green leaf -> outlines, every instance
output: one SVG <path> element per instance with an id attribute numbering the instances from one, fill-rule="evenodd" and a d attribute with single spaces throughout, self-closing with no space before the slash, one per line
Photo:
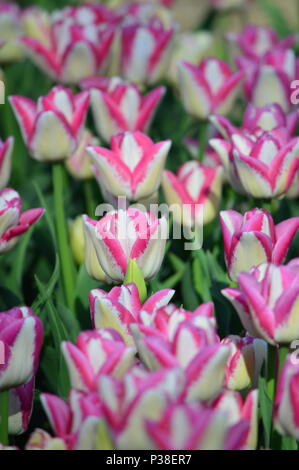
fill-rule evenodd
<path id="1" fill-rule="evenodd" d="M 45 213 L 45 217 L 51 236 L 54 245 L 56 248 L 56 240 L 55 227 L 53 221 L 51 217 L 51 211 L 49 207 L 37 182 L 34 182 L 34 187 L 41 205 L 43 207 L 46 209 Z"/>
<path id="2" fill-rule="evenodd" d="M 260 412 L 262 421 L 264 429 L 265 445 L 266 448 L 270 448 L 270 443 L 272 424 L 272 402 L 269 397 L 267 391 L 267 382 L 265 377 L 262 374 L 259 379 L 259 390 Z"/>
<path id="3" fill-rule="evenodd" d="M 196 291 L 200 296 L 204 302 L 212 301 L 211 290 L 211 283 L 212 285 L 211 278 L 209 268 L 206 255 L 203 250 L 199 250 L 196 254 L 193 264 L 193 269 L 194 283 Z"/>
<path id="4" fill-rule="evenodd" d="M 59 276 L 59 259 L 57 255 L 56 256 L 55 265 L 54 270 L 50 279 L 47 284 L 43 286 L 42 291 L 42 293 L 39 289 L 39 294 L 33 303 L 31 307 L 33 311 L 36 315 L 38 315 L 40 310 L 45 304 L 52 296 L 57 282 L 58 282 Z"/>
<path id="5" fill-rule="evenodd" d="M 137 263 L 135 259 L 130 259 L 128 263 L 128 266 L 126 274 L 124 281 L 124 284 L 133 283 L 135 284 L 138 289 L 141 302 L 144 303 L 147 298 L 147 290 L 144 278 L 142 272 Z"/>

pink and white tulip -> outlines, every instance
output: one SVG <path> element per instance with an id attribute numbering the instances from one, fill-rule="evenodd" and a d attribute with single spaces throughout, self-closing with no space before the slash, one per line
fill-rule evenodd
<path id="1" fill-rule="evenodd" d="M 214 150 L 218 152 L 223 164 L 226 176 L 233 187 L 236 191 L 251 197 L 268 199 L 285 195 L 292 185 L 298 169 L 299 143 L 299 137 L 290 138 L 289 131 L 285 127 L 277 128 L 269 132 L 264 132 L 258 135 L 253 134 L 247 135 L 238 133 L 231 136 L 230 142 L 220 139 L 214 139 L 210 140 L 210 144 Z"/>
<path id="2" fill-rule="evenodd" d="M 222 291 L 223 295 L 230 301 L 236 310 L 244 327 L 251 336 L 262 338 L 271 344 L 288 344 L 297 339 L 299 335 L 298 307 L 299 287 L 299 270 L 298 259 L 290 263 L 286 266 L 279 266 L 272 264 L 265 264 L 255 269 L 250 273 L 241 273 L 238 277 L 239 289 L 235 288 L 227 288 Z"/>
<path id="3" fill-rule="evenodd" d="M 243 78 L 243 71 L 238 71 L 237 73 L 233 73 L 228 65 L 224 62 L 214 57 L 210 57 L 202 60 L 198 66 L 185 62 L 181 62 L 178 66 L 179 87 L 184 107 L 189 114 L 199 119 L 207 119 L 212 113 L 227 114 L 231 109 L 237 96 L 240 84 Z"/>
<path id="4" fill-rule="evenodd" d="M 289 355 L 279 377 L 276 392 L 274 408 L 274 421 L 276 429 L 283 435 L 290 436 L 297 440 L 299 439 L 299 415 L 298 400 L 297 400 L 299 389 L 299 370 L 298 357 L 296 356 L 295 360 Z"/>
<path id="5" fill-rule="evenodd" d="M 12 249 L 17 243 L 20 236 L 24 233 L 36 222 L 40 219 L 44 212 L 44 208 L 39 208 L 28 210 L 24 212 L 21 211 L 22 202 L 18 193 L 12 189 L 6 188 L 0 192 L 0 255 Z"/>
<path id="6" fill-rule="evenodd" d="M 86 89 L 91 89 L 91 102 L 95 125 L 100 136 L 107 142 L 115 135 L 122 132 L 131 131 L 140 131 L 147 134 L 157 108 L 165 93 L 166 89 L 162 86 L 155 89 L 143 96 L 137 85 L 133 84 L 129 84 L 117 77 L 109 79 L 104 79 L 95 77 L 81 81 L 81 86 Z"/>
<path id="7" fill-rule="evenodd" d="M 37 371 L 40 352 L 43 340 L 43 328 L 40 319 L 34 315 L 30 308 L 26 307 L 16 307 L 0 314 L 0 342 L 4 347 L 4 363 L 0 365 L 0 390 L 3 391 L 26 384 L 32 380 Z"/>
<path id="8" fill-rule="evenodd" d="M 9 181 L 11 174 L 11 163 L 14 144 L 14 137 L 10 137 L 3 141 L 0 138 L 0 189 L 2 189 L 6 187 Z"/>
<path id="9" fill-rule="evenodd" d="M 249 336 L 243 338 L 231 335 L 222 340 L 222 344 L 228 345 L 230 348 L 230 353 L 226 368 L 225 386 L 230 390 L 243 390 L 251 386 L 257 385 L 258 378 L 263 364 L 267 357 L 267 343 L 261 339 L 249 337 Z"/>
<path id="10" fill-rule="evenodd" d="M 138 265 L 141 270 L 145 280 L 150 280 L 154 278 L 161 266 L 164 257 L 166 242 L 168 235 L 168 225 L 165 217 L 158 219 L 154 213 L 150 212 L 145 212 L 131 208 L 126 211 L 122 210 L 110 212 L 98 222 L 85 216 L 84 221 L 85 227 L 89 232 L 100 265 L 107 276 L 115 283 L 121 283 L 125 277 L 130 259 L 136 260 Z"/>
<path id="11" fill-rule="evenodd" d="M 71 175 L 76 179 L 83 180 L 90 179 L 94 176 L 91 168 L 92 164 L 90 157 L 86 149 L 90 146 L 94 146 L 99 145 L 99 139 L 93 136 L 89 130 L 85 129 L 83 135 L 77 148 L 71 157 L 67 159 L 65 163 L 66 167 Z"/>
<path id="12" fill-rule="evenodd" d="M 21 129 L 24 141 L 27 146 L 32 157 L 40 161 L 57 161 L 66 159 L 72 155 L 80 141 L 84 128 L 85 120 L 89 104 L 89 96 L 88 92 L 84 92 L 74 95 L 71 90 L 58 86 L 52 89 L 47 96 L 40 97 L 37 103 L 26 97 L 14 95 L 10 97 L 10 101 Z"/>
<path id="13" fill-rule="evenodd" d="M 133 324 L 153 321 L 156 317 L 156 312 L 163 307 L 167 306 L 174 293 L 172 289 L 165 289 L 157 292 L 147 299 L 145 303 L 141 303 L 138 290 L 135 284 L 126 284 L 119 287 L 115 287 L 108 293 L 100 289 L 96 289 L 90 292 L 89 296 L 90 308 L 92 322 L 95 328 L 112 328 L 118 332 L 124 340 L 126 344 L 130 345 L 134 344 L 131 328 Z"/>
<path id="14" fill-rule="evenodd" d="M 220 218 L 224 243 L 225 258 L 229 276 L 232 280 L 237 281 L 239 273 L 244 272 L 248 272 L 254 267 L 266 262 L 272 262 L 276 264 L 282 264 L 286 257 L 291 244 L 299 228 L 299 217 L 291 218 L 279 223 L 275 226 L 270 213 L 263 209 L 254 209 L 247 212 L 243 215 L 233 210 L 221 211 Z"/>
<path id="15" fill-rule="evenodd" d="M 162 25 L 156 24 L 151 24 L 147 26 L 135 24 L 123 26 L 121 33 L 121 65 L 122 75 L 126 80 L 140 84 L 154 84 L 160 81 L 166 77 L 167 72 L 170 61 L 173 45 L 174 29 L 165 30 Z"/>
<path id="16" fill-rule="evenodd" d="M 67 366 L 70 378 L 72 388 L 85 391 L 95 391 L 97 387 L 99 377 L 103 374 L 108 374 L 114 377 L 121 378 L 134 363 L 136 350 L 133 346 L 126 346 L 121 337 L 116 331 L 103 329 L 99 330 L 82 332 L 77 339 L 76 345 L 69 342 L 62 343 L 62 350 Z"/>
<path id="17" fill-rule="evenodd" d="M 20 45 L 18 43 L 18 39 L 22 33 L 21 26 L 21 12 L 17 4 L 9 2 L 0 2 L 0 42 L 5 44 L 0 49 L 0 63 L 4 62 L 4 63 L 18 60 L 22 57 L 22 53 Z"/>
<path id="18" fill-rule="evenodd" d="M 30 420 L 33 407 L 34 392 L 35 386 L 35 376 L 30 382 L 15 388 L 10 389 L 9 394 L 9 435 L 18 435 L 24 433 L 27 429 L 29 425 Z"/>
<path id="19" fill-rule="evenodd" d="M 181 166 L 178 171 L 177 175 L 167 170 L 164 173 L 162 184 L 164 195 L 167 203 L 170 207 L 177 224 L 191 228 L 196 227 L 201 228 L 203 224 L 207 224 L 213 220 L 217 213 L 222 193 L 222 178 L 223 172 L 221 167 L 213 168 L 207 167 L 197 161 L 189 161 Z"/>
<path id="20" fill-rule="evenodd" d="M 155 144 L 150 138 L 140 132 L 128 132 L 112 137 L 110 145 L 111 150 L 101 147 L 88 147 L 88 151 L 94 165 L 96 176 L 104 194 L 109 194 L 115 197 L 125 197 L 130 201 L 139 201 L 143 199 L 150 198 L 159 188 L 162 179 L 162 175 L 165 164 L 171 145 L 169 140 Z"/>

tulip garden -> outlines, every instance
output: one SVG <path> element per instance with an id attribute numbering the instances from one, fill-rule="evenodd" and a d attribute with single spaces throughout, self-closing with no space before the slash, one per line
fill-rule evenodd
<path id="1" fill-rule="evenodd" d="M 0 423 L 0 450 L 11 450 L 186 451 L 195 450 L 298 450 L 299 436 L 299 100 L 299 3 L 295 0 L 206 0 L 90 1 L 26 0 L 18 2 L 0 1 Z"/>

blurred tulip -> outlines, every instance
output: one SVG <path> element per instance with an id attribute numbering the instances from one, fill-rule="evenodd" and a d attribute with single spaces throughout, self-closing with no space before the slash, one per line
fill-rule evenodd
<path id="1" fill-rule="evenodd" d="M 153 421 L 147 420 L 145 424 L 150 439 L 154 444 L 154 449 L 165 450 L 241 450 L 245 447 L 249 426 L 247 421 L 241 419 L 234 425 L 230 425 L 227 418 L 227 413 L 221 411 L 209 409 L 201 404 L 178 404 L 170 405 L 164 412 L 159 421 Z"/>
<path id="2" fill-rule="evenodd" d="M 273 103 L 279 104 L 285 112 L 289 111 L 292 107 L 291 98 L 291 83 L 297 78 L 298 61 L 293 50 L 289 49 L 283 49 L 279 48 L 269 52 L 259 61 L 254 60 L 241 56 L 236 59 L 238 67 L 243 71 L 245 75 L 244 90 L 246 99 L 253 104 L 260 107 L 269 105 Z"/>
<path id="3" fill-rule="evenodd" d="M 0 138 L 0 189 L 2 189 L 6 187 L 9 181 L 11 174 L 11 163 L 12 155 L 14 144 L 14 137 L 10 137 L 3 141 Z"/>
<path id="4" fill-rule="evenodd" d="M 165 30 L 162 25 L 157 26 L 153 25 L 146 26 L 134 25 L 123 26 L 122 30 L 121 45 L 121 64 L 122 74 L 126 80 L 144 85 L 148 84 L 151 85 L 160 81 L 166 77 L 167 72 L 170 62 L 173 45 L 174 29 Z"/>
<path id="5" fill-rule="evenodd" d="M 5 391 L 12 388 L 18 387 L 29 382 L 37 372 L 39 357 L 43 340 L 43 329 L 41 321 L 33 313 L 29 307 L 16 307 L 0 314 L 0 343 L 4 344 L 4 364 L 0 364 L 0 390 Z"/>
<path id="6" fill-rule="evenodd" d="M 299 143 L 299 138 L 290 138 L 289 131 L 285 128 L 276 128 L 272 131 L 264 132 L 259 135 L 254 135 L 237 133 L 232 135 L 229 142 L 219 139 L 213 139 L 209 142 L 213 149 L 218 152 L 223 164 L 226 175 L 230 183 L 236 191 L 252 197 L 268 199 L 285 195 L 292 185 L 298 169 Z"/>
<path id="7" fill-rule="evenodd" d="M 100 289 L 92 290 L 89 295 L 90 308 L 92 321 L 94 327 L 99 329 L 104 328 L 112 328 L 117 331 L 128 345 L 133 345 L 134 343 L 131 331 L 131 325 L 140 322 L 146 317 L 148 322 L 150 318 L 154 318 L 157 310 L 167 305 L 174 294 L 174 291 L 170 289 L 165 289 L 157 292 L 147 299 L 143 304 L 141 303 L 138 290 L 135 284 L 125 284 L 119 287 L 115 287 L 108 293 Z"/>
<path id="8" fill-rule="evenodd" d="M 276 392 L 274 408 L 274 421 L 276 429 L 282 434 L 285 435 L 290 436 L 297 440 L 299 439 L 298 401 L 299 381 L 299 369 L 298 358 L 294 363 L 291 356 L 289 355 L 279 376 Z"/>
<path id="9" fill-rule="evenodd" d="M 234 74 L 226 63 L 214 57 L 210 57 L 202 60 L 198 66 L 185 62 L 181 62 L 178 66 L 179 87 L 184 106 L 187 112 L 198 119 L 206 119 L 213 113 L 226 114 L 231 110 L 238 92 L 238 89 L 244 74 L 240 71 Z"/>
<path id="10" fill-rule="evenodd" d="M 299 337 L 298 303 L 299 289 L 299 264 L 292 261 L 288 266 L 279 266 L 272 264 L 266 264 L 254 269 L 251 273 L 241 273 L 238 277 L 239 289 L 233 288 L 229 288 L 222 290 L 223 295 L 232 303 L 236 310 L 244 327 L 251 336 L 263 338 L 270 344 L 288 344 Z"/>
<path id="11" fill-rule="evenodd" d="M 14 95 L 9 98 L 22 132 L 24 141 L 27 146 L 32 157 L 40 161 L 51 161 L 53 162 L 66 159 L 72 155 L 80 141 L 81 136 L 83 132 L 85 120 L 89 104 L 89 96 L 87 92 L 84 92 L 74 95 L 71 90 L 58 86 L 52 89 L 47 96 L 40 97 L 37 103 L 26 97 Z"/>
<path id="12" fill-rule="evenodd" d="M 88 147 L 88 151 L 95 167 L 95 174 L 98 180 L 100 187 L 104 189 L 104 194 L 108 193 L 115 197 L 125 196 L 129 201 L 139 201 L 151 197 L 159 188 L 165 163 L 171 144 L 170 140 L 154 144 L 150 138 L 139 132 L 128 132 L 123 134 L 119 134 L 111 138 L 111 150 L 101 147 Z"/>
<path id="13" fill-rule="evenodd" d="M 20 20 L 21 18 L 21 12 L 19 8 L 16 4 L 8 2 L 0 2 L 0 42 L 4 41 L 4 44 L 2 48 L 0 48 L 0 63 L 4 63 L 19 60 L 22 56 L 22 51 L 20 46 L 18 43 L 18 39 L 22 33 Z"/>
<path id="14" fill-rule="evenodd" d="M 25 232 L 36 222 L 40 219 L 44 212 L 44 208 L 38 208 L 29 210 L 22 213 L 21 210 L 22 201 L 18 193 L 12 189 L 6 188 L 0 192 L 0 255 L 12 249 L 17 243 L 20 236 Z"/>
<path id="15" fill-rule="evenodd" d="M 299 217 L 291 218 L 279 223 L 275 226 L 270 213 L 263 209 L 253 209 L 243 215 L 233 210 L 228 210 L 220 212 L 220 219 L 224 243 L 225 254 L 225 258 L 229 276 L 233 281 L 237 281 L 238 275 L 242 272 L 249 272 L 251 268 L 266 262 L 272 262 L 276 264 L 282 264 L 286 257 L 292 241 L 296 234 L 299 228 Z"/>
<path id="16" fill-rule="evenodd" d="M 18 435 L 24 433 L 27 429 L 29 425 L 30 420 L 33 407 L 34 392 L 35 382 L 35 376 L 30 382 L 15 388 L 10 389 L 9 394 L 9 435 Z"/>
<path id="17" fill-rule="evenodd" d="M 227 363 L 225 385 L 230 390 L 244 390 L 249 387 L 257 385 L 258 378 L 263 364 L 266 360 L 267 356 L 267 343 L 260 339 L 249 337 L 242 338 L 237 336 L 231 335 L 222 340 L 222 344 L 228 345 L 230 348 L 230 355 Z"/>
<path id="18" fill-rule="evenodd" d="M 162 185 L 165 198 L 167 203 L 171 208 L 176 223 L 191 228 L 196 227 L 201 228 L 203 224 L 209 223 L 216 216 L 221 196 L 222 188 L 222 168 L 218 166 L 217 168 L 210 168 L 203 165 L 197 161 L 190 161 L 182 165 L 178 171 L 177 175 L 167 170 L 164 174 Z"/>
<path id="19" fill-rule="evenodd" d="M 91 89 L 91 101 L 95 124 L 99 134 L 107 143 L 116 134 L 127 131 L 139 131 L 147 133 L 157 108 L 166 91 L 165 87 L 160 87 L 156 88 L 143 97 L 142 93 L 136 84 L 129 84 L 116 77 L 109 79 L 104 79 L 96 77 L 84 79 L 81 83 L 84 89 Z"/>
<path id="20" fill-rule="evenodd" d="M 72 388 L 85 391 L 96 391 L 99 377 L 103 374 L 108 374 L 114 377 L 121 378 L 130 367 L 134 364 L 136 351 L 134 347 L 130 346 L 126 346 L 121 337 L 116 331 L 103 329 L 99 330 L 82 332 L 77 339 L 76 346 L 69 342 L 62 343 L 62 350 L 68 370 Z"/>
<path id="21" fill-rule="evenodd" d="M 85 258 L 85 250 L 84 231 L 83 220 L 82 216 L 79 216 L 74 219 L 69 221 L 68 227 L 69 229 L 69 233 L 70 243 L 74 259 L 78 265 L 83 265 Z"/>
<path id="22" fill-rule="evenodd" d="M 99 139 L 93 136 L 91 132 L 86 129 L 85 130 L 77 148 L 74 153 L 71 157 L 67 159 L 65 163 L 66 167 L 72 176 L 76 179 L 83 180 L 90 179 L 94 176 L 91 168 L 91 162 L 90 157 L 86 149 L 90 146 L 94 146 L 99 145 Z"/>
<path id="23" fill-rule="evenodd" d="M 168 235 L 168 225 L 165 218 L 158 219 L 152 212 L 145 212 L 131 208 L 126 211 L 122 210 L 110 212 L 99 221 L 94 221 L 86 217 L 84 219 L 85 229 L 89 233 L 90 239 L 96 252 L 99 263 L 105 273 L 113 282 L 120 283 L 124 280 L 128 265 L 129 259 L 135 259 L 146 281 L 154 278 L 161 266 L 164 256 L 166 242 Z"/>
<path id="24" fill-rule="evenodd" d="M 49 13 L 35 6 L 26 8 L 22 11 L 21 20 L 22 29 L 25 35 L 37 40 L 46 47 L 51 47 L 51 18 Z"/>

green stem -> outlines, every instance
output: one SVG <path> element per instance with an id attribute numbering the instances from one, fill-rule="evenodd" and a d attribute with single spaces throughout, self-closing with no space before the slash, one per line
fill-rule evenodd
<path id="1" fill-rule="evenodd" d="M 85 180 L 83 183 L 84 187 L 85 205 L 87 213 L 89 216 L 90 217 L 94 217 L 96 208 L 94 204 L 92 186 L 92 181 L 90 180 Z"/>
<path id="2" fill-rule="evenodd" d="M 206 150 L 208 139 L 209 121 L 205 120 L 200 122 L 199 135 L 199 161 L 202 162 L 204 158 Z"/>
<path id="3" fill-rule="evenodd" d="M 0 442 L 4 445 L 8 445 L 9 443 L 8 434 L 8 430 L 9 408 L 9 391 L 0 392 Z"/>
<path id="4" fill-rule="evenodd" d="M 276 374 L 277 366 L 277 348 L 274 346 L 270 346 L 269 344 L 268 349 L 268 360 L 267 381 L 267 389 L 268 395 L 273 403 L 275 391 Z"/>
<path id="5" fill-rule="evenodd" d="M 75 267 L 68 238 L 67 223 L 64 207 L 64 190 L 63 186 L 64 174 L 64 168 L 63 163 L 54 163 L 52 172 L 54 195 L 55 223 L 56 227 L 56 234 L 57 238 L 61 272 L 65 297 L 68 308 L 73 312 L 75 287 Z"/>

